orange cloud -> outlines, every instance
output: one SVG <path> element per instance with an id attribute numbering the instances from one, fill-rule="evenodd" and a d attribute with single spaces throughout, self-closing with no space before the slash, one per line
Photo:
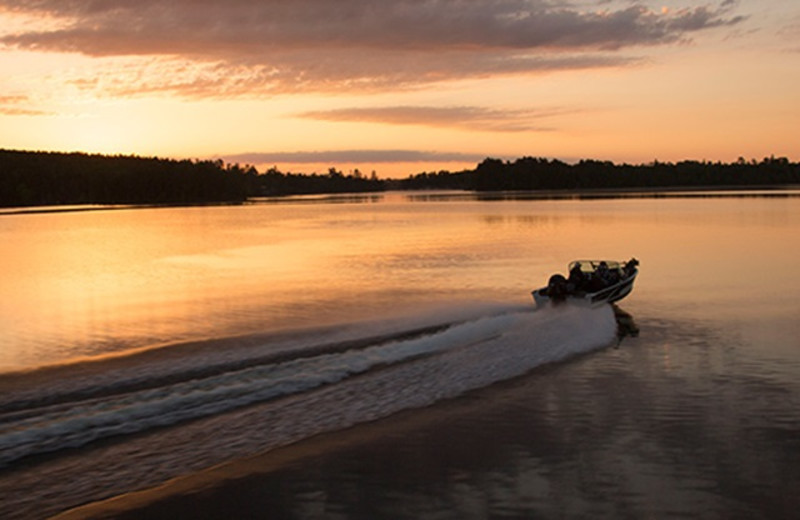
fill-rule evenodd
<path id="1" fill-rule="evenodd" d="M 13 116 L 20 115 L 28 116 L 33 115 L 46 115 L 47 113 L 43 111 L 29 108 L 31 102 L 28 96 L 22 95 L 8 95 L 4 96 L 0 96 L 0 114 Z"/>
<path id="2" fill-rule="evenodd" d="M 457 53 L 425 54 L 403 54 L 375 51 L 357 60 L 346 53 L 329 52 L 326 59 L 313 53 L 288 53 L 276 58 L 271 65 L 248 64 L 229 62 L 193 61 L 183 58 L 159 57 L 144 57 L 102 58 L 102 66 L 88 74 L 79 70 L 61 74 L 63 81 L 96 96 L 131 97 L 161 95 L 191 98 L 255 98 L 292 93 L 367 93 L 409 90 L 449 80 L 506 76 L 522 74 L 542 74 L 558 71 L 637 66 L 645 61 L 640 58 L 601 54 L 545 57 L 523 56 L 504 56 L 498 53 L 489 53 L 473 56 Z"/>

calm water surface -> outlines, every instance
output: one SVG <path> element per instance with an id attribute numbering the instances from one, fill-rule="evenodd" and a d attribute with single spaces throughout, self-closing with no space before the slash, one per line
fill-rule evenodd
<path id="1" fill-rule="evenodd" d="M 173 208 L 1 215 L 0 322 L 2 326 L 0 428 L 0 516 L 37 517 L 119 495 L 126 499 L 81 510 L 79 516 L 163 517 L 388 518 L 611 517 L 792 518 L 800 506 L 800 279 L 797 275 L 800 192 L 783 196 L 638 198 L 590 200 L 477 200 L 470 195 L 394 193 L 370 197 L 307 198 L 237 207 Z M 573 258 L 632 258 L 642 261 L 637 287 L 621 307 L 632 315 L 641 333 L 617 344 L 611 310 L 532 313 L 529 292 Z M 265 456 L 186 478 L 158 492 L 128 493 L 269 448 Z M 111 360 L 73 364 L 74 359 L 111 355 Z M 118 467 L 97 470 L 97 461 L 118 460 Z"/>

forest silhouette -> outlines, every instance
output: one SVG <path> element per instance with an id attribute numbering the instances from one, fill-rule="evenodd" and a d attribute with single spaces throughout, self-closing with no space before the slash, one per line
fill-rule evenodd
<path id="1" fill-rule="evenodd" d="M 168 204 L 237 203 L 258 196 L 376 191 L 384 189 L 384 184 L 374 176 L 368 179 L 357 173 L 346 175 L 332 167 L 326 174 L 302 174 L 282 173 L 273 168 L 261 174 L 252 165 L 226 164 L 221 160 L 178 160 L 129 156 L 111 156 L 77 153 L 33 152 L 0 150 L 0 207 L 88 204 Z"/>
<path id="2" fill-rule="evenodd" d="M 256 197 L 307 194 L 375 192 L 391 189 L 417 190 L 434 189 L 485 191 L 528 190 L 536 191 L 649 190 L 680 188 L 724 187 L 735 188 L 800 185 L 800 165 L 785 158 L 768 157 L 760 161 L 740 159 L 733 163 L 686 161 L 675 163 L 654 162 L 646 165 L 618 165 L 608 161 L 582 160 L 572 165 L 555 159 L 525 157 L 512 161 L 487 158 L 470 171 L 421 173 L 397 180 L 381 180 L 373 172 L 368 178 L 356 170 L 346 175 L 332 167 L 324 174 L 284 173 L 273 167 L 262 173 L 250 165 L 226 164 L 221 160 L 182 160 L 89 154 L 0 150 L 0 206 L 9 207 L 86 204 L 176 204 L 237 203 Z"/>
<path id="3" fill-rule="evenodd" d="M 416 174 L 401 182 L 403 189 L 463 189 L 479 191 L 550 190 L 586 191 L 595 190 L 651 190 L 681 188 L 723 187 L 734 188 L 800 185 L 800 164 L 791 162 L 786 158 L 765 158 L 760 161 L 740 159 L 734 163 L 687 161 L 673 163 L 656 161 L 646 165 L 617 165 L 610 161 L 582 160 L 572 165 L 555 159 L 523 157 L 512 162 L 489 158 L 481 162 L 475 169 L 454 173 L 445 172 Z"/>

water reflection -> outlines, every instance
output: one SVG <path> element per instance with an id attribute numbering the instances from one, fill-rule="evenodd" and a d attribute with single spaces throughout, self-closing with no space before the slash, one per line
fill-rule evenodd
<path id="1" fill-rule="evenodd" d="M 573 200 L 577 201 L 625 199 L 672 199 L 677 198 L 700 199 L 735 198 L 793 198 L 800 197 L 800 189 L 777 187 L 772 189 L 712 190 L 680 189 L 647 191 L 623 190 L 569 191 L 512 191 L 490 192 L 474 192 L 474 200 L 487 201 L 517 201 L 540 200 Z M 465 196 L 460 194 L 453 196 L 457 199 Z"/>
<path id="2" fill-rule="evenodd" d="M 564 201 L 515 200 L 479 201 L 474 193 L 393 193 L 307 197 L 231 207 L 222 206 L 8 215 L 0 216 L 0 240 L 6 247 L 0 261 L 0 286 L 15 297 L 0 300 L 5 343 L 0 354 L 0 370 L 165 342 L 362 319 L 365 307 L 375 314 L 474 300 L 528 303 L 528 290 L 568 260 L 590 254 L 611 257 L 640 256 L 648 265 L 636 294 L 638 307 L 658 307 L 659 312 L 682 312 L 689 306 L 715 309 L 711 314 L 776 311 L 791 314 L 800 278 L 794 277 L 793 237 L 800 214 L 794 199 L 761 199 Z M 333 200 L 352 204 L 329 204 Z"/>
<path id="3" fill-rule="evenodd" d="M 639 336 L 639 329 L 632 315 L 622 309 L 617 304 L 612 304 L 617 325 L 617 347 L 621 344 L 624 338 L 628 337 L 635 338 Z"/>
<path id="4" fill-rule="evenodd" d="M 376 203 L 383 201 L 385 197 L 383 193 L 347 193 L 345 194 L 325 194 L 303 195 L 292 195 L 265 197 L 252 197 L 246 202 L 249 204 L 353 204 Z"/>

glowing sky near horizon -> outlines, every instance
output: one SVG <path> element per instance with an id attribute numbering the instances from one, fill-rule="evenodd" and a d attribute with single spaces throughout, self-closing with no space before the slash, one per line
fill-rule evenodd
<path id="1" fill-rule="evenodd" d="M 568 161 L 589 158 L 635 163 L 689 159 L 731 161 L 775 155 L 800 160 L 800 0 L 403 0 L 383 3 L 365 0 L 135 0 L 0 0 L 0 148 L 111 153 L 183 158 L 210 158 L 304 172 L 357 168 L 386 177 L 433 170 L 472 167 L 486 156 L 508 159 L 524 156 L 551 157 Z"/>

